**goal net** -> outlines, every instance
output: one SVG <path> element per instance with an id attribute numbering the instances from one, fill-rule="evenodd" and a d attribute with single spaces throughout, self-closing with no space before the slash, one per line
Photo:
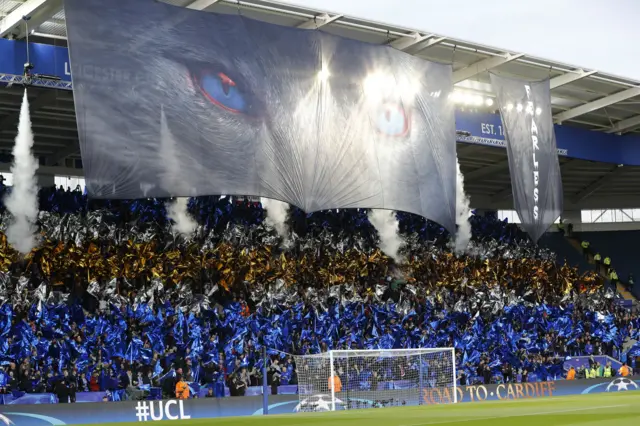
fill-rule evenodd
<path id="1" fill-rule="evenodd" d="M 352 350 L 338 350 L 315 355 L 295 356 L 298 382 L 299 403 L 295 411 L 304 412 L 329 411 L 429 404 L 456 403 L 457 399 L 455 369 L 455 353 L 453 348 L 437 348 L 433 349 Z"/>

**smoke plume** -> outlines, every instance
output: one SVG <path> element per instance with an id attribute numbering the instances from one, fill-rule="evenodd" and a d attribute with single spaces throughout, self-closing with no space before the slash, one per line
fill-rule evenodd
<path id="1" fill-rule="evenodd" d="M 288 203 L 272 199 L 265 198 L 261 198 L 261 203 L 266 215 L 265 220 L 266 224 L 273 227 L 277 232 L 279 236 L 283 239 L 283 243 L 287 243 L 289 236 L 289 230 L 286 221 L 289 207 Z"/>
<path id="2" fill-rule="evenodd" d="M 25 88 L 19 119 L 18 131 L 13 149 L 13 163 L 11 167 L 11 172 L 13 176 L 13 187 L 5 202 L 6 207 L 13 217 L 7 229 L 7 238 L 9 243 L 22 254 L 28 254 L 36 246 L 37 242 L 35 234 L 36 230 L 35 224 L 38 215 L 37 186 L 36 172 L 38 168 L 38 162 L 32 153 L 34 138 L 31 127 L 31 123 L 27 93 Z"/>
<path id="3" fill-rule="evenodd" d="M 174 225 L 172 227 L 173 232 L 187 237 L 192 235 L 196 231 L 198 224 L 190 215 L 187 208 L 189 198 L 185 197 L 177 197 L 172 201 L 167 201 L 166 204 L 167 213 L 168 217 L 174 221 Z"/>
<path id="4" fill-rule="evenodd" d="M 460 169 L 459 163 L 456 159 L 456 166 L 457 170 L 456 179 L 456 219 L 457 231 L 455 239 L 455 251 L 460 254 L 465 253 L 472 235 L 471 228 L 471 224 L 469 221 L 469 216 L 471 211 L 469 199 L 464 190 L 464 177 Z"/>
<path id="5" fill-rule="evenodd" d="M 378 209 L 371 209 L 368 214 L 369 221 L 375 228 L 379 234 L 380 242 L 380 249 L 388 256 L 394 259 L 396 263 L 401 263 L 402 259 L 399 253 L 402 241 L 398 232 L 398 221 L 393 211 Z"/>
<path id="6" fill-rule="evenodd" d="M 171 131 L 168 126 L 165 114 L 163 109 L 161 113 L 161 130 L 160 155 L 162 163 L 165 164 L 165 170 L 161 177 L 161 184 L 164 190 L 170 193 L 183 193 L 188 192 L 188 188 L 181 187 L 186 182 L 180 176 L 180 169 L 181 165 L 179 160 L 176 141 Z M 174 223 L 172 227 L 173 232 L 189 237 L 196 231 L 198 224 L 188 212 L 188 197 L 177 197 L 173 200 L 167 201 L 165 205 L 167 211 L 167 215 Z"/>

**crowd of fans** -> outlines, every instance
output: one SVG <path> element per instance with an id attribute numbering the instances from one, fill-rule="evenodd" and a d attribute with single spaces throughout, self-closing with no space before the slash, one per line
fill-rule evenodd
<path id="1" fill-rule="evenodd" d="M 279 384 L 297 384 L 298 374 L 293 354 L 314 354 L 333 349 L 383 349 L 421 347 L 455 347 L 458 372 L 462 383 L 504 380 L 543 380 L 564 377 L 562 362 L 565 356 L 620 353 L 626 339 L 639 339 L 640 318 L 617 306 L 596 273 L 579 274 L 575 268 L 557 263 L 553 253 L 533 245 L 519 229 L 490 215 L 470 217 L 474 238 L 464 256 L 451 252 L 447 230 L 414 215 L 397 213 L 403 244 L 401 261 L 393 261 L 380 251 L 377 233 L 367 219 L 367 211 L 354 209 L 307 214 L 292 207 L 287 222 L 290 231 L 285 242 L 264 220 L 265 212 L 258 201 L 226 197 L 202 197 L 190 199 L 189 210 L 201 226 L 190 239 L 172 233 L 163 200 L 111 201 L 88 201 L 81 192 L 61 189 L 41 190 L 39 227 L 42 242 L 25 258 L 14 251 L 0 234 L 0 391 L 52 392 L 74 401 L 75 392 L 124 389 L 132 399 L 145 396 L 141 391 L 160 386 L 165 394 L 175 396 L 176 382 L 184 381 L 210 387 L 209 396 L 222 396 L 226 385 L 233 395 L 243 395 L 248 387 L 262 384 L 263 350 L 268 353 L 268 379 L 275 392 Z"/>

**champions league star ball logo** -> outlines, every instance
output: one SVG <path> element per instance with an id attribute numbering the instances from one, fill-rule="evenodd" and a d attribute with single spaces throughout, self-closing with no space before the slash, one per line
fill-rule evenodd
<path id="1" fill-rule="evenodd" d="M 606 390 L 608 392 L 615 392 L 631 390 L 637 390 L 638 386 L 635 382 L 625 377 L 623 377 L 614 379 L 607 387 Z"/>
<path id="2" fill-rule="evenodd" d="M 3 425 L 9 426 L 13 426 L 14 424 L 10 419 L 5 416 L 1 414 L 0 415 L 0 424 Z"/>
<path id="3" fill-rule="evenodd" d="M 294 409 L 295 412 L 316 412 L 331 411 L 331 396 L 329 395 L 319 394 L 311 396 L 306 399 L 302 400 Z M 342 400 L 335 398 L 335 403 L 336 409 L 342 408 L 343 404 L 344 404 Z"/>

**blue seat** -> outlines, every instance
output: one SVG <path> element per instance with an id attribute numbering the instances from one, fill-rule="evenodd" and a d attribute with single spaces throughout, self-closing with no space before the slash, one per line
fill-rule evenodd
<path id="1" fill-rule="evenodd" d="M 147 398 L 149 400 L 161 400 L 162 398 L 162 389 L 158 387 L 150 387 L 150 392 Z"/>
<path id="2" fill-rule="evenodd" d="M 632 272 L 637 282 L 640 275 L 640 262 L 637 261 L 640 254 L 640 246 L 638 242 L 640 238 L 640 231 L 609 231 L 607 232 L 584 232 L 579 234 L 578 238 L 582 241 L 589 241 L 591 250 L 594 253 L 599 252 L 603 259 L 608 256 L 611 258 L 611 264 L 618 274 L 619 280 L 626 283 L 630 273 Z M 637 299 L 640 295 L 640 281 L 634 287 L 633 293 Z"/>
<path id="3" fill-rule="evenodd" d="M 557 264 L 563 265 L 565 261 L 569 266 L 577 267 L 580 273 L 583 273 L 594 270 L 594 266 L 589 264 L 585 259 L 560 232 L 548 232 L 543 235 L 539 241 L 539 245 L 553 251 L 556 255 Z"/>

